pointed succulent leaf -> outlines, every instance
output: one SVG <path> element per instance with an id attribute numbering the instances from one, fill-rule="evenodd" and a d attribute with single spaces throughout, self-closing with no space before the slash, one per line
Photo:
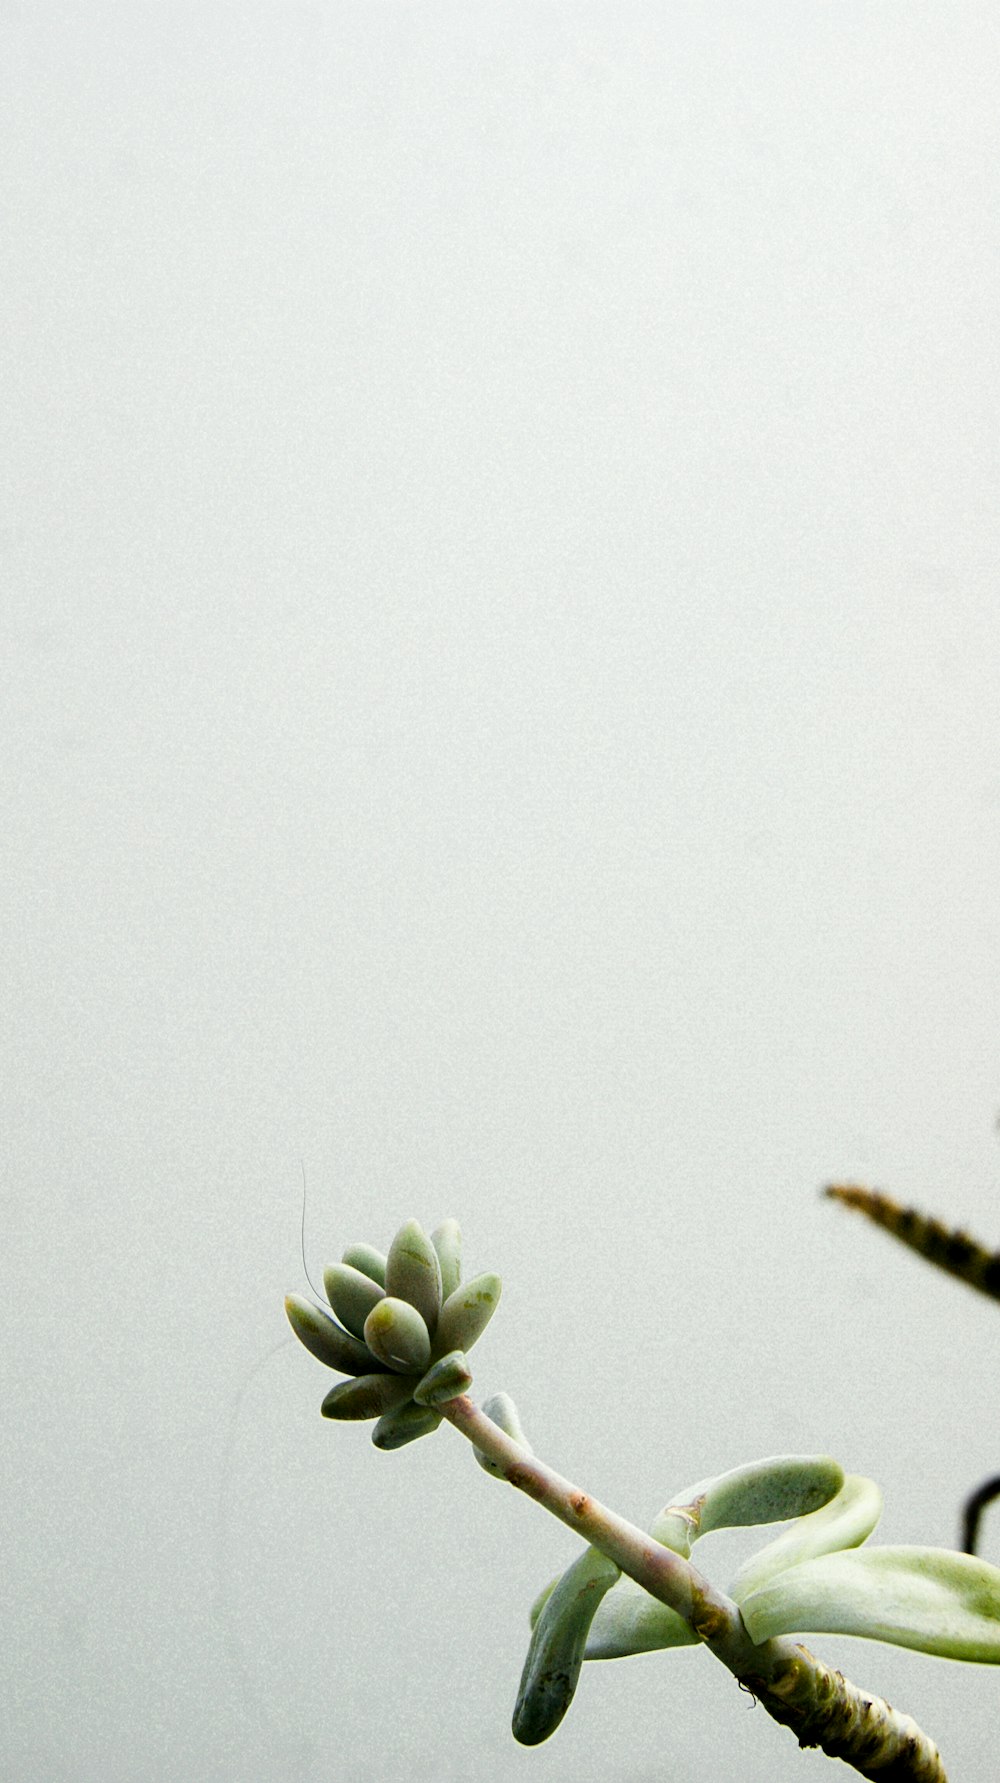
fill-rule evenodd
<path id="1" fill-rule="evenodd" d="M 689 1487 L 658 1514 L 651 1531 L 655 1539 L 686 1558 L 694 1541 L 715 1529 L 771 1523 L 813 1512 L 833 1497 L 844 1483 L 843 1469 L 831 1458 L 824 1456 L 778 1456 L 739 1467 Z"/>
<path id="2" fill-rule="evenodd" d="M 781 1573 L 743 1601 L 740 1613 L 755 1643 L 783 1634 L 835 1633 L 883 1641 L 952 1659 L 1000 1664 L 1000 1570 L 962 1552 L 912 1546 L 858 1549 L 837 1552 L 804 1562 Z"/>
<path id="3" fill-rule="evenodd" d="M 462 1245 L 461 1232 L 457 1221 L 450 1219 L 441 1223 L 431 1234 L 431 1241 L 438 1255 L 441 1273 L 443 1299 L 447 1299 L 461 1283 L 461 1253 Z"/>
<path id="4" fill-rule="evenodd" d="M 288 1294 L 285 1300 L 286 1314 L 294 1332 L 305 1347 L 325 1365 L 342 1373 L 358 1375 L 382 1371 L 383 1365 L 364 1344 L 339 1326 L 329 1313 L 316 1304 L 296 1294 Z"/>
<path id="5" fill-rule="evenodd" d="M 847 1475 L 839 1493 L 820 1509 L 799 1518 L 775 1540 L 753 1555 L 742 1567 L 729 1587 L 729 1594 L 738 1605 L 785 1569 L 825 1554 L 857 1547 L 866 1541 L 878 1523 L 882 1508 L 882 1492 L 875 1482 L 860 1476 Z"/>
<path id="6" fill-rule="evenodd" d="M 523 1745 L 535 1745 L 547 1739 L 560 1723 L 572 1700 L 580 1674 L 590 1626 L 602 1598 L 619 1577 L 619 1568 L 593 1547 L 588 1547 L 563 1575 L 548 1596 L 534 1626 L 523 1671 L 512 1723 L 513 1736 Z"/>
<path id="7" fill-rule="evenodd" d="M 409 1220 L 397 1233 L 391 1244 L 386 1265 L 385 1285 L 387 1294 L 407 1302 L 421 1314 L 429 1332 L 433 1337 L 442 1303 L 441 1272 L 437 1253 L 432 1243 L 416 1220 Z"/>
<path id="8" fill-rule="evenodd" d="M 384 1296 L 384 1290 L 366 1274 L 352 1266 L 342 1263 L 328 1266 L 323 1273 L 324 1288 L 334 1312 L 345 1327 L 359 1338 L 363 1338 L 365 1320 L 372 1309 Z"/>
<path id="9" fill-rule="evenodd" d="M 630 1578 L 624 1576 L 601 1603 L 594 1619 L 586 1645 L 585 1657 L 589 1661 L 615 1658 L 661 1649 L 699 1644 L 699 1638 L 680 1615 L 653 1597 Z"/>
<path id="10" fill-rule="evenodd" d="M 457 1348 L 467 1353 L 483 1332 L 498 1304 L 501 1291 L 501 1278 L 493 1273 L 483 1273 L 457 1288 L 442 1305 L 435 1338 L 435 1351 L 442 1354 Z"/>
<path id="11" fill-rule="evenodd" d="M 524 1434 L 516 1406 L 510 1396 L 505 1393 L 498 1393 L 485 1401 L 482 1407 L 484 1414 L 513 1441 L 531 1455 L 532 1450 Z M 474 1447 L 474 1454 L 480 1465 L 489 1473 L 501 1479 L 506 1478 L 503 1469 L 479 1449 Z"/>
<path id="12" fill-rule="evenodd" d="M 417 1403 L 430 1406 L 444 1403 L 468 1391 L 472 1384 L 472 1375 L 463 1352 L 455 1350 L 433 1364 L 414 1389 L 413 1396 Z"/>
<path id="13" fill-rule="evenodd" d="M 372 1246 L 362 1243 L 349 1247 L 343 1254 L 341 1262 L 360 1271 L 384 1289 L 385 1285 L 386 1256 Z"/>
<path id="14" fill-rule="evenodd" d="M 413 1378 L 393 1373 L 378 1373 L 364 1375 L 337 1384 L 328 1392 L 321 1406 L 322 1415 L 327 1418 L 342 1420 L 376 1419 L 389 1410 L 412 1399 Z"/>
<path id="15" fill-rule="evenodd" d="M 394 1450 L 406 1445 L 436 1430 L 441 1422 L 441 1415 L 431 1408 L 419 1406 L 411 1399 L 380 1417 L 372 1435 L 372 1442 L 378 1448 L 384 1450 Z"/>
<path id="16" fill-rule="evenodd" d="M 387 1295 L 380 1300 L 367 1317 L 364 1328 L 365 1343 L 376 1358 L 390 1368 L 404 1373 L 420 1375 L 425 1371 L 430 1360 L 431 1348 L 427 1325 L 419 1312 L 410 1302 Z"/>

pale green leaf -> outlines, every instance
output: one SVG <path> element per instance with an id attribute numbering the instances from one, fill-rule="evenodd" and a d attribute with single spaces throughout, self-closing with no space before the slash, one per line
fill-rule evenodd
<path id="1" fill-rule="evenodd" d="M 437 1253 L 440 1267 L 443 1299 L 447 1300 L 461 1283 L 461 1252 L 462 1244 L 460 1228 L 454 1219 L 443 1221 L 431 1234 L 431 1241 Z"/>
<path id="2" fill-rule="evenodd" d="M 413 1379 L 394 1373 L 372 1373 L 341 1382 L 328 1392 L 322 1403 L 321 1410 L 323 1416 L 330 1419 L 345 1420 L 377 1419 L 389 1410 L 408 1401 L 412 1397 Z"/>
<path id="3" fill-rule="evenodd" d="M 523 1745 L 535 1745 L 548 1738 L 559 1725 L 572 1700 L 581 1672 L 589 1628 L 603 1596 L 619 1578 L 619 1568 L 593 1547 L 588 1547 L 563 1575 L 548 1594 L 533 1628 L 512 1722 L 514 1737 Z"/>
<path id="4" fill-rule="evenodd" d="M 650 1594 L 626 1575 L 602 1601 L 592 1624 L 585 1651 L 587 1661 L 619 1658 L 637 1653 L 696 1644 L 700 1639 L 678 1614 Z"/>
<path id="5" fill-rule="evenodd" d="M 385 1296 L 377 1302 L 365 1321 L 364 1336 L 367 1347 L 378 1360 L 394 1370 L 404 1373 L 422 1375 L 430 1362 L 431 1344 L 426 1322 L 418 1310 L 409 1302 L 393 1296 Z"/>
<path id="6" fill-rule="evenodd" d="M 492 1396 L 484 1402 L 482 1409 L 485 1415 L 528 1454 L 533 1453 L 523 1431 L 516 1405 L 508 1394 L 501 1392 Z M 494 1476 L 502 1479 L 506 1477 L 504 1470 L 500 1465 L 488 1457 L 478 1448 L 474 1447 L 475 1458 L 486 1471 Z"/>
<path id="7" fill-rule="evenodd" d="M 750 1558 L 740 1570 L 728 1588 L 728 1593 L 738 1604 L 779 1573 L 803 1562 L 832 1552 L 854 1548 L 865 1542 L 878 1523 L 882 1507 L 882 1494 L 876 1483 L 861 1476 L 848 1475 L 836 1496 L 820 1509 L 799 1518 L 782 1534 Z"/>
<path id="8" fill-rule="evenodd" d="M 380 1417 L 373 1430 L 372 1441 L 377 1448 L 388 1451 L 400 1448 L 436 1430 L 441 1422 L 441 1416 L 432 1407 L 423 1407 L 409 1400 L 395 1408 L 388 1410 Z"/>
<path id="9" fill-rule="evenodd" d="M 806 1561 L 781 1573 L 741 1603 L 742 1617 L 755 1643 L 782 1634 L 847 1634 L 909 1647 L 948 1658 L 1000 1664 L 1000 1570 L 979 1559 L 956 1551 L 909 1546 L 847 1550 Z"/>
<path id="10" fill-rule="evenodd" d="M 385 1297 L 384 1290 L 366 1273 L 348 1264 L 341 1263 L 327 1266 L 323 1273 L 325 1291 L 335 1314 L 345 1328 L 363 1341 L 365 1322 L 372 1308 Z"/>
<path id="11" fill-rule="evenodd" d="M 433 1338 L 442 1304 L 442 1284 L 441 1269 L 437 1251 L 416 1220 L 410 1219 L 396 1234 L 390 1247 L 386 1263 L 385 1286 L 386 1295 L 410 1303 L 422 1317 L 429 1333 Z M 449 1344 L 443 1347 L 450 1349 L 458 1346 Z"/>
<path id="12" fill-rule="evenodd" d="M 472 1383 L 472 1375 L 463 1352 L 456 1350 L 441 1358 L 426 1372 L 414 1390 L 413 1396 L 417 1403 L 427 1406 L 437 1406 L 467 1392 Z"/>
<path id="13" fill-rule="evenodd" d="M 777 1522 L 814 1512 L 838 1493 L 845 1479 L 842 1467 L 827 1456 L 777 1456 L 749 1464 L 703 1481 L 677 1495 L 657 1517 L 650 1531 L 656 1540 L 686 1558 L 694 1541 L 715 1529 Z"/>
<path id="14" fill-rule="evenodd" d="M 455 1348 L 467 1353 L 482 1333 L 493 1314 L 500 1299 L 501 1289 L 500 1276 L 487 1271 L 458 1287 L 443 1303 L 435 1335 L 435 1355 L 444 1355 Z"/>
<path id="15" fill-rule="evenodd" d="M 384 1254 L 368 1244 L 360 1243 L 350 1247 L 343 1253 L 342 1262 L 360 1271 L 384 1289 L 385 1285 L 386 1258 Z"/>
<path id="16" fill-rule="evenodd" d="M 364 1343 L 340 1327 L 331 1315 L 317 1304 L 291 1292 L 285 1299 L 286 1314 L 294 1332 L 306 1348 L 324 1364 L 340 1373 L 358 1375 L 380 1371 L 383 1365 Z"/>

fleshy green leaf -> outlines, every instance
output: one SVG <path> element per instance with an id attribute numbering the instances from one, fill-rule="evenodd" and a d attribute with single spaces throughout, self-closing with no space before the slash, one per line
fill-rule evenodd
<path id="1" fill-rule="evenodd" d="M 697 1644 L 698 1638 L 683 1620 L 627 1576 L 623 1575 L 599 1606 L 587 1642 L 585 1657 L 588 1661 L 621 1657 L 670 1646 Z M 562 1575 L 556 1575 L 539 1593 L 530 1609 L 530 1624 L 533 1628 Z M 664 1619 L 661 1625 L 658 1619 L 660 1611 Z"/>
<path id="2" fill-rule="evenodd" d="M 562 1575 L 556 1575 L 538 1594 L 531 1607 L 529 1614 L 530 1627 L 532 1631 L 545 1604 L 559 1582 Z"/>
<path id="3" fill-rule="evenodd" d="M 467 1392 L 472 1383 L 472 1375 L 462 1351 L 452 1351 L 432 1365 L 414 1389 L 413 1397 L 420 1404 L 431 1406 L 443 1403 Z"/>
<path id="4" fill-rule="evenodd" d="M 547 1597 L 533 1629 L 512 1721 L 513 1736 L 523 1745 L 535 1745 L 550 1737 L 570 1706 L 579 1679 L 590 1626 L 602 1598 L 619 1577 L 619 1568 L 593 1547 L 588 1547 L 563 1575 Z"/>
<path id="5" fill-rule="evenodd" d="M 365 1374 L 339 1383 L 331 1389 L 322 1403 L 321 1410 L 324 1417 L 341 1420 L 375 1419 L 394 1407 L 412 1398 L 413 1379 L 392 1373 Z"/>
<path id="6" fill-rule="evenodd" d="M 394 1450 L 406 1445 L 436 1430 L 441 1422 L 441 1416 L 431 1408 L 425 1408 L 409 1400 L 400 1406 L 385 1413 L 378 1421 L 372 1434 L 372 1443 L 378 1448 L 384 1450 Z"/>
<path id="7" fill-rule="evenodd" d="M 433 1337 L 442 1303 L 442 1277 L 437 1251 L 416 1220 L 410 1220 L 398 1231 L 391 1244 L 386 1264 L 385 1285 L 388 1295 L 407 1302 L 421 1314 L 429 1332 Z M 449 1343 L 446 1348 L 459 1347 Z"/>
<path id="8" fill-rule="evenodd" d="M 618 1658 L 637 1653 L 700 1643 L 699 1638 L 677 1613 L 652 1596 L 626 1575 L 603 1600 L 594 1619 L 586 1645 L 585 1656 L 588 1661 Z"/>
<path id="9" fill-rule="evenodd" d="M 296 1336 L 313 1355 L 327 1366 L 341 1373 L 359 1375 L 381 1371 L 384 1366 L 363 1343 L 340 1327 L 329 1313 L 313 1302 L 293 1293 L 285 1297 L 286 1314 Z"/>
<path id="10" fill-rule="evenodd" d="M 1000 1663 L 1000 1570 L 970 1555 L 953 1551 L 911 1546 L 847 1550 L 806 1561 L 781 1573 L 741 1603 L 741 1612 L 752 1639 L 757 1643 L 781 1634 L 847 1634 L 896 1644 L 948 1658 L 987 1663 Z"/>
<path id="11" fill-rule="evenodd" d="M 510 1396 L 502 1392 L 487 1398 L 482 1407 L 484 1414 L 500 1429 L 529 1454 L 533 1452 L 524 1434 L 516 1406 Z M 498 1478 L 505 1478 L 503 1469 L 479 1449 L 474 1447 L 475 1457 L 484 1470 Z"/>
<path id="12" fill-rule="evenodd" d="M 435 1338 L 435 1350 L 443 1355 L 454 1348 L 467 1353 L 486 1327 L 499 1301 L 501 1290 L 501 1278 L 494 1273 L 483 1273 L 456 1289 L 442 1305 Z"/>
<path id="13" fill-rule="evenodd" d="M 753 1555 L 742 1567 L 729 1587 L 728 1593 L 738 1604 L 760 1589 L 779 1573 L 804 1561 L 837 1551 L 854 1548 L 866 1541 L 878 1523 L 882 1508 L 882 1494 L 875 1482 L 860 1476 L 847 1475 L 839 1493 L 820 1509 L 798 1519 L 775 1540 Z"/>
<path id="14" fill-rule="evenodd" d="M 842 1469 L 828 1457 L 792 1457 L 782 1456 L 744 1466 L 687 1489 L 655 1519 L 651 1532 L 654 1538 L 686 1559 L 695 1540 L 714 1529 L 772 1522 L 796 1516 L 795 1530 L 802 1527 L 803 1510 L 806 1522 L 825 1513 L 811 1509 L 825 1498 L 835 1503 L 838 1483 L 844 1480 Z M 588 1638 L 586 1658 L 596 1660 L 697 1643 L 698 1638 L 683 1619 L 625 1576 L 601 1605 Z M 790 1533 L 764 1551 L 767 1555 L 789 1537 Z"/>
<path id="15" fill-rule="evenodd" d="M 342 1262 L 366 1275 L 384 1290 L 385 1282 L 386 1259 L 385 1255 L 370 1245 L 361 1243 L 352 1246 L 343 1252 Z"/>
<path id="16" fill-rule="evenodd" d="M 419 1312 L 410 1302 L 387 1295 L 369 1313 L 364 1329 L 365 1341 L 370 1351 L 387 1366 L 400 1372 L 421 1375 L 426 1369 L 430 1358 L 431 1348 L 427 1325 Z"/>
<path id="17" fill-rule="evenodd" d="M 695 1540 L 715 1529 L 777 1522 L 816 1511 L 839 1491 L 845 1478 L 842 1467 L 827 1456 L 779 1456 L 752 1463 L 703 1481 L 681 1493 L 660 1512 L 651 1529 L 654 1538 L 686 1559 Z"/>
<path id="18" fill-rule="evenodd" d="M 441 1223 L 431 1234 L 431 1241 L 438 1255 L 441 1273 L 443 1299 L 447 1299 L 460 1285 L 462 1240 L 459 1224 L 451 1218 Z"/>
<path id="19" fill-rule="evenodd" d="M 324 1288 L 334 1312 L 345 1327 L 360 1339 L 363 1338 L 365 1320 L 372 1309 L 384 1297 L 384 1290 L 370 1276 L 350 1265 L 342 1263 L 328 1266 L 323 1273 Z"/>

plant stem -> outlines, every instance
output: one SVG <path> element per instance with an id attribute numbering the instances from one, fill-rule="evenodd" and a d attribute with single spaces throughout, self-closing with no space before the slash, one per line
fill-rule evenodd
<path id="1" fill-rule="evenodd" d="M 527 1494 L 601 1552 L 654 1597 L 678 1613 L 698 1637 L 779 1723 L 790 1727 L 803 1747 L 819 1747 L 876 1783 L 948 1783 L 938 1749 L 909 1716 L 894 1710 L 882 1699 L 863 1692 L 814 1657 L 806 1648 L 783 1637 L 755 1645 L 751 1640 L 736 1604 L 711 1584 L 688 1562 L 569 1482 L 507 1436 L 464 1394 L 435 1409 L 497 1466 L 511 1485 Z"/>

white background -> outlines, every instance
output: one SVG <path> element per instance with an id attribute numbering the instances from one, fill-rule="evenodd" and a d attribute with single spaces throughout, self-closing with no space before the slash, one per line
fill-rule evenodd
<path id="1" fill-rule="evenodd" d="M 511 1391 L 536 1448 L 564 1473 L 645 1524 L 676 1487 L 769 1452 L 826 1450 L 885 1486 L 884 1540 L 953 1543 L 962 1491 L 1000 1463 L 999 1310 L 817 1195 L 830 1176 L 874 1182 L 1000 1244 L 1000 729 L 998 705 L 998 35 L 995 8 L 973 4 L 36 5 L 8 3 L 2 57 L 2 1086 L 4 1774 L 19 1783 L 332 1779 L 781 1783 L 824 1773 L 701 1652 L 588 1668 L 571 1715 L 549 1746 L 521 1751 L 508 1730 L 534 1593 L 575 1552 L 571 1535 L 480 1472 L 451 1429 L 390 1457 L 318 1416 L 329 1374 L 286 1337 L 281 1294 L 304 1285 L 297 1244 L 303 1162 L 312 1273 L 359 1237 L 385 1246 L 404 1218 L 461 1220 L 470 1271 L 500 1269 L 505 1302 L 476 1353 L 477 1392 Z M 815 1648 L 922 1720 L 963 1783 L 995 1774 L 998 1675 L 893 1650 L 818 1639 Z M 742 1545 L 714 1537 L 721 1583 Z"/>

